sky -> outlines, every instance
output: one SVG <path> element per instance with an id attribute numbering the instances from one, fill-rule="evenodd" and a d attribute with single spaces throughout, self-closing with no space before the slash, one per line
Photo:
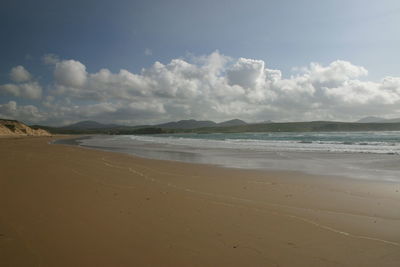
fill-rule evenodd
<path id="1" fill-rule="evenodd" d="M 105 1 L 101 0 L 37 1 L 3 0 L 0 5 L 0 118 L 18 119 L 27 123 L 58 126 L 89 119 L 105 123 L 117 123 L 129 125 L 148 124 L 187 119 L 222 121 L 237 118 L 251 122 L 329 120 L 354 121 L 367 116 L 377 116 L 389 118 L 400 117 L 400 1 L 316 0 L 289 1 L 285 0 L 212 1 L 150 0 L 145 1 L 123 0 Z"/>

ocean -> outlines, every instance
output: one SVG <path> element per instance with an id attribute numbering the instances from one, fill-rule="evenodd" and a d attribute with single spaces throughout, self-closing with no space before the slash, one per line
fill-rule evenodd
<path id="1" fill-rule="evenodd" d="M 87 138 L 80 139 L 76 142 L 82 146 L 131 154 L 142 157 L 166 160 L 173 160 L 186 162 L 218 165 L 224 167 L 254 169 L 296 171 L 306 172 L 311 174 L 341 176 L 351 178 L 393 182 L 400 182 L 400 132 L 331 132 L 283 133 L 229 133 L 195 134 L 128 135 L 94 136 Z"/>

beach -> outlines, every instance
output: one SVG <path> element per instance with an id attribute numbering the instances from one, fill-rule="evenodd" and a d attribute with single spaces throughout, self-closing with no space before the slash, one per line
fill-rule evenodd
<path id="1" fill-rule="evenodd" d="M 50 143 L 55 137 L 0 138 L 0 266 L 400 266 L 400 183 L 355 179 L 345 179 L 341 177 L 314 175 L 301 172 L 235 169 L 208 165 L 142 158 L 125 154 Z"/>

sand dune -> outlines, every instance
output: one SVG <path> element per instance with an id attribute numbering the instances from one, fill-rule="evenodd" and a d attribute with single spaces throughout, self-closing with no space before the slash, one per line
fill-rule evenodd
<path id="1" fill-rule="evenodd" d="M 14 120 L 12 120 L 0 119 L 0 136 L 50 136 L 51 134 L 45 130 L 41 129 L 34 129 L 28 126 L 21 122 Z"/>

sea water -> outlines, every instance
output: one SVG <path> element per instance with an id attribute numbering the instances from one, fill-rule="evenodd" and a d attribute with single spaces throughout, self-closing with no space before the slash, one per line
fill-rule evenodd
<path id="1" fill-rule="evenodd" d="M 346 177 L 396 182 L 400 182 L 400 132 L 391 131 L 387 132 L 346 132 L 268 133 L 231 133 L 136 135 L 95 136 L 85 139 L 79 140 L 79 144 L 83 146 L 132 154 L 143 157 L 168 160 L 173 160 L 196 163 L 214 164 L 226 167 L 255 169 L 278 170 L 301 171 L 314 174 L 337 175 Z"/>

